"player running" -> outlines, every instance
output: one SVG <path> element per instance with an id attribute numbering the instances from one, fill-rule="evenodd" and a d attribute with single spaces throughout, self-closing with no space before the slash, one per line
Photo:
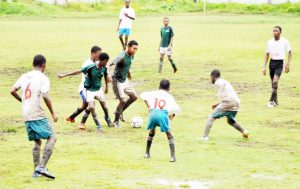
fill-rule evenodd
<path id="1" fill-rule="evenodd" d="M 53 109 L 51 100 L 48 93 L 50 89 L 50 83 L 48 77 L 45 75 L 43 73 L 46 67 L 46 58 L 42 55 L 36 55 L 33 60 L 33 70 L 27 73 L 23 74 L 13 86 L 10 93 L 15 98 L 22 103 L 23 115 L 28 136 L 29 141 L 34 141 L 34 147 L 32 152 L 33 156 L 34 172 L 32 177 L 35 178 L 39 177 L 42 175 L 49 178 L 53 179 L 56 177 L 47 170 L 46 166 L 53 152 L 54 146 L 57 140 L 51 125 L 48 120 L 41 106 L 42 97 L 52 116 L 54 122 L 57 122 L 58 119 Z M 42 158 L 40 161 L 40 155 L 42 140 L 40 139 L 46 139 L 47 141 L 44 147 Z M 22 89 L 22 94 L 20 98 L 17 90 Z"/>
<path id="2" fill-rule="evenodd" d="M 161 28 L 160 32 L 161 36 L 161 40 L 159 45 L 160 59 L 159 68 L 158 72 L 161 73 L 163 65 L 164 57 L 165 55 L 168 56 L 168 60 L 169 60 L 173 68 L 175 74 L 177 72 L 177 68 L 172 58 L 172 52 L 174 36 L 174 32 L 172 27 L 170 26 L 169 25 L 169 18 L 167 17 L 166 16 L 163 20 L 164 27 Z"/>
<path id="3" fill-rule="evenodd" d="M 176 162 L 175 151 L 175 146 L 174 139 L 173 135 L 171 131 L 171 122 L 174 117 L 179 113 L 180 109 L 172 95 L 169 93 L 170 87 L 170 81 L 165 79 L 160 81 L 159 90 L 148 92 L 143 92 L 140 96 L 145 102 L 148 108 L 149 112 L 149 118 L 148 123 L 147 130 L 150 130 L 147 142 L 145 158 L 150 158 L 150 151 L 151 145 L 155 134 L 156 126 L 160 127 L 161 132 L 165 132 L 169 141 L 170 150 L 171 154 L 171 158 L 170 162 Z"/>
<path id="4" fill-rule="evenodd" d="M 115 94 L 117 99 L 119 99 L 119 103 L 116 109 L 115 115 L 114 126 L 118 128 L 121 128 L 119 121 L 124 112 L 133 102 L 137 100 L 137 97 L 135 89 L 129 81 L 131 78 L 130 68 L 132 63 L 133 58 L 138 49 L 138 43 L 133 40 L 129 42 L 127 51 L 121 53 L 110 65 L 110 66 L 115 65 L 115 69 L 112 78 L 113 90 Z M 126 95 L 128 95 L 130 99 L 126 100 L 126 99 Z"/>
<path id="5" fill-rule="evenodd" d="M 64 74 L 59 74 L 60 79 L 68 76 L 77 75 L 82 73 L 85 75 L 85 79 L 84 84 L 85 92 L 84 96 L 86 97 L 86 102 L 88 105 L 88 110 L 86 111 L 82 121 L 83 125 L 86 121 L 90 112 L 91 112 L 95 123 L 97 127 L 97 131 L 101 133 L 103 132 L 102 126 L 101 125 L 97 117 L 94 100 L 96 99 L 100 101 L 101 103 L 105 108 L 107 110 L 106 104 L 102 88 L 102 84 L 101 81 L 104 76 L 105 80 L 105 94 L 109 93 L 108 92 L 108 80 L 107 63 L 109 59 L 109 55 L 106 53 L 101 53 L 99 56 L 99 63 L 94 64 L 90 64 L 80 70 Z M 108 116 L 108 114 L 104 116 Z M 110 124 L 107 126 L 111 126 Z"/>
<path id="6" fill-rule="evenodd" d="M 88 103 L 86 100 L 86 90 L 84 87 L 85 78 L 85 74 L 82 73 L 82 77 L 81 82 L 79 86 L 79 94 L 82 100 L 82 106 L 78 108 L 77 109 L 73 114 L 69 116 L 66 120 L 72 122 L 72 123 L 75 122 L 75 118 L 82 112 L 86 109 L 84 117 L 78 127 L 80 129 L 85 129 L 85 123 L 89 115 L 89 110 L 86 110 L 87 106 L 88 108 Z M 102 50 L 101 48 L 97 46 L 93 46 L 91 49 L 91 54 L 90 58 L 85 61 L 82 66 L 83 69 L 89 65 L 94 65 L 99 59 L 99 55 L 101 54 Z M 108 125 L 108 126 L 112 126 L 112 123 L 109 116 L 108 109 L 106 105 L 105 100 L 101 98 L 99 98 L 99 102 L 102 108 L 105 115 L 105 117 L 104 118 Z M 61 78 L 61 74 L 57 77 Z M 62 77 L 64 75 L 63 73 Z"/>
<path id="7" fill-rule="evenodd" d="M 119 33 L 119 38 L 123 49 L 125 52 L 128 41 L 128 38 L 131 33 L 132 27 L 132 20 L 135 20 L 135 13 L 134 9 L 130 7 L 130 0 L 125 0 L 125 7 L 123 7 L 120 11 L 119 18 L 119 22 L 117 30 Z M 124 43 L 123 36 L 124 34 L 125 36 L 125 41 Z"/>
<path id="8" fill-rule="evenodd" d="M 263 71 L 263 75 L 266 75 L 266 66 L 269 61 L 269 57 L 270 58 L 269 69 L 269 73 L 271 80 L 272 91 L 270 100 L 268 104 L 268 107 L 272 108 L 278 105 L 278 98 L 277 96 L 278 84 L 281 74 L 283 70 L 283 66 L 284 62 L 285 64 L 285 74 L 289 72 L 290 65 L 292 57 L 292 50 L 289 41 L 281 36 L 281 34 L 282 30 L 280 26 L 275 26 L 273 29 L 273 34 L 274 38 L 268 41 L 267 46 L 264 64 Z M 287 51 L 288 55 L 288 61 L 285 63 L 285 61 L 285 56 Z"/>
<path id="9" fill-rule="evenodd" d="M 213 112 L 209 117 L 207 121 L 205 130 L 203 138 L 198 138 L 203 140 L 208 141 L 208 137 L 209 133 L 214 121 L 225 116 L 227 117 L 227 123 L 236 129 L 240 132 L 241 132 L 244 138 L 248 138 L 249 133 L 247 132 L 249 131 L 244 130 L 236 120 L 236 116 L 238 112 L 240 104 L 240 100 L 237 95 L 237 94 L 231 84 L 227 81 L 221 78 L 221 74 L 219 70 L 213 70 L 211 73 L 211 81 L 214 85 L 218 91 L 218 95 L 221 99 L 221 102 L 212 106 Z"/>

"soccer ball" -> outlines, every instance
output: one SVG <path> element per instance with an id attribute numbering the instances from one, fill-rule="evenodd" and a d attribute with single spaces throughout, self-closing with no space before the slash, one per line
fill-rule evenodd
<path id="1" fill-rule="evenodd" d="M 143 119 L 141 117 L 137 116 L 133 117 L 131 121 L 131 126 L 132 124 L 133 128 L 141 128 L 141 127 L 143 124 Z"/>

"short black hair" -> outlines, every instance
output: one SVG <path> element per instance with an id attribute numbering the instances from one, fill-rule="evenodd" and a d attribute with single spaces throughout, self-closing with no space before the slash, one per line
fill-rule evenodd
<path id="1" fill-rule="evenodd" d="M 34 55 L 33 62 L 33 66 L 36 67 L 40 67 L 44 64 L 46 63 L 46 59 L 43 55 L 39 54 L 35 56 Z"/>
<path id="2" fill-rule="evenodd" d="M 102 50 L 99 46 L 93 46 L 91 49 L 91 53 L 95 53 Z"/>
<path id="3" fill-rule="evenodd" d="M 220 71 L 216 69 L 211 72 L 211 76 L 216 77 L 214 78 L 219 78 L 221 75 Z"/>
<path id="4" fill-rule="evenodd" d="M 138 45 L 137 41 L 133 40 L 131 40 L 128 44 L 129 48 L 130 47 L 134 45 L 137 45 L 138 47 Z"/>
<path id="5" fill-rule="evenodd" d="M 103 61 L 104 60 L 109 60 L 109 55 L 108 54 L 104 52 L 103 54 L 102 52 L 99 56 L 99 60 Z"/>
<path id="6" fill-rule="evenodd" d="M 170 89 L 170 81 L 166 79 L 162 79 L 160 82 L 160 84 L 159 89 L 168 90 Z"/>
<path id="7" fill-rule="evenodd" d="M 282 31 L 282 28 L 280 26 L 276 26 L 273 28 L 278 28 L 281 34 Z"/>

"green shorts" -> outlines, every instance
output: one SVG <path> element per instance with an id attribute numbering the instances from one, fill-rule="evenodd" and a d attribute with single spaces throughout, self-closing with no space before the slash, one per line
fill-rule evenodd
<path id="1" fill-rule="evenodd" d="M 215 109 L 215 110 L 211 116 L 213 118 L 218 119 L 226 116 L 227 118 L 228 119 L 235 120 L 236 114 L 237 116 L 237 111 L 223 111 L 220 109 Z"/>
<path id="2" fill-rule="evenodd" d="M 26 121 L 25 124 L 28 136 L 29 141 L 37 140 L 42 139 L 48 139 L 52 136 L 54 136 L 54 133 L 50 124 L 47 118 L 43 118 L 45 119 L 30 121 Z"/>
<path id="3" fill-rule="evenodd" d="M 171 127 L 171 125 L 169 121 L 168 112 L 165 110 L 152 109 L 150 112 L 148 123 L 147 130 L 154 129 L 158 126 L 159 127 L 160 127 L 161 132 L 166 132 L 170 131 Z"/>

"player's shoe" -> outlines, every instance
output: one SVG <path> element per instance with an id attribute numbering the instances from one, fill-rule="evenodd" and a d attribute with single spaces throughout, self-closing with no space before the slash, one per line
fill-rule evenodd
<path id="1" fill-rule="evenodd" d="M 243 134 L 242 134 L 244 138 L 248 138 L 249 136 L 249 132 L 246 130 L 244 130 Z"/>
<path id="2" fill-rule="evenodd" d="M 32 177 L 33 178 L 38 178 L 42 176 L 41 174 L 34 171 Z"/>
<path id="3" fill-rule="evenodd" d="M 150 159 L 150 154 L 148 153 L 147 152 L 144 156 L 144 158 L 148 159 L 149 157 Z"/>
<path id="4" fill-rule="evenodd" d="M 268 103 L 268 107 L 271 108 L 275 107 L 276 106 L 274 102 L 275 101 L 271 101 Z"/>
<path id="5" fill-rule="evenodd" d="M 38 166 L 35 168 L 35 172 L 44 176 L 51 179 L 55 179 L 55 176 L 48 171 L 47 168 L 43 168 Z"/>
<path id="6" fill-rule="evenodd" d="M 176 157 L 174 155 L 172 158 L 171 156 L 170 162 L 176 162 Z"/>
<path id="7" fill-rule="evenodd" d="M 112 123 L 110 118 L 108 117 L 104 117 L 105 120 L 109 128 L 110 127 L 114 127 L 113 123 Z"/>
<path id="8" fill-rule="evenodd" d="M 178 71 L 177 67 L 176 67 L 172 70 L 174 70 L 174 74 Z"/>
<path id="9" fill-rule="evenodd" d="M 83 130 L 87 129 L 86 128 L 86 127 L 84 123 L 80 123 L 78 126 L 78 129 Z"/>
<path id="10" fill-rule="evenodd" d="M 208 137 L 201 137 L 196 139 L 199 140 L 207 142 L 209 139 Z"/>
<path id="11" fill-rule="evenodd" d="M 104 135 L 104 131 L 102 127 L 100 126 L 99 125 L 96 129 L 98 134 L 102 135 L 103 133 Z"/>
<path id="12" fill-rule="evenodd" d="M 73 123 L 75 122 L 75 119 L 70 119 L 72 118 L 68 117 L 67 116 L 66 121 Z"/>
<path id="13" fill-rule="evenodd" d="M 122 127 L 120 124 L 115 122 L 114 124 L 113 122 L 114 127 L 121 129 Z"/>

